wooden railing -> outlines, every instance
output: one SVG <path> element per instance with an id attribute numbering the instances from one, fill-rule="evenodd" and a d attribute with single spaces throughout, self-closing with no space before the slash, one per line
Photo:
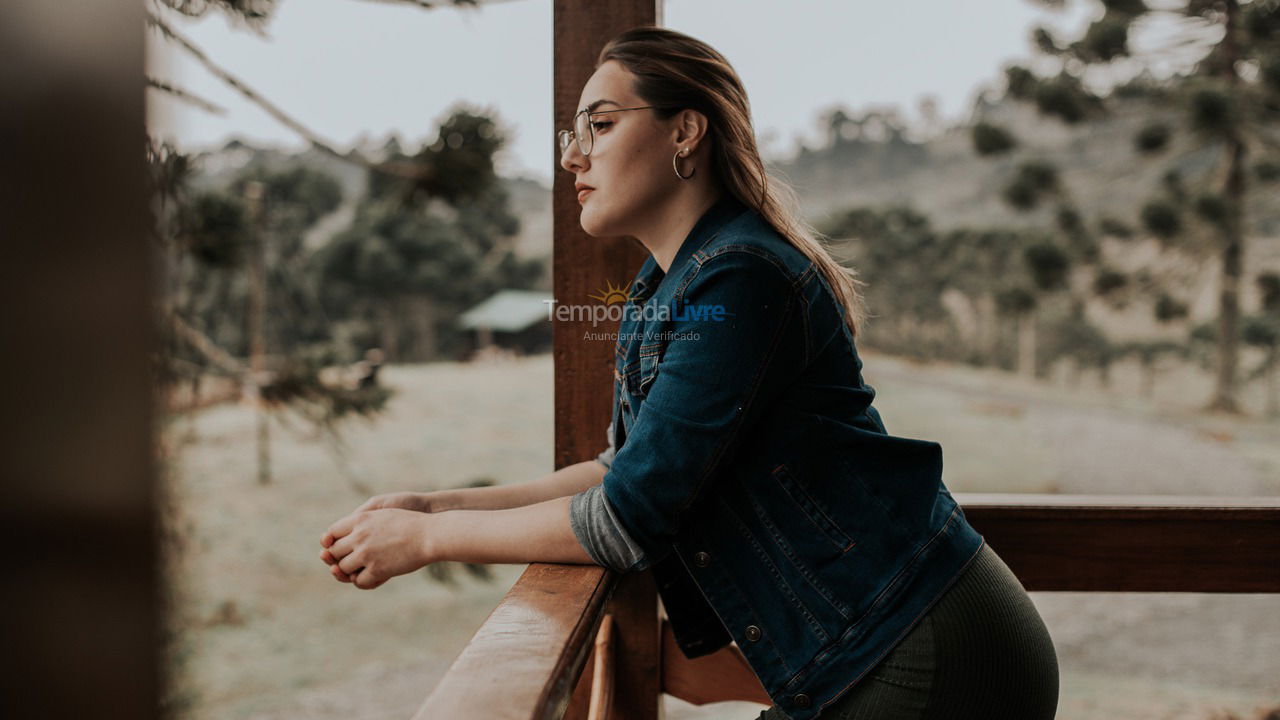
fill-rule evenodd
<path id="1" fill-rule="evenodd" d="M 532 563 L 458 657 L 415 716 L 417 720 L 443 718 L 615 720 L 656 719 L 663 692 L 697 705 L 728 700 L 771 702 L 735 645 L 692 661 L 683 656 L 660 612 L 650 572 L 619 575 L 599 567 Z M 1280 593 L 1280 499 L 1129 496 L 1000 495 L 955 493 L 967 517 L 1030 591 L 1107 591 Z"/>

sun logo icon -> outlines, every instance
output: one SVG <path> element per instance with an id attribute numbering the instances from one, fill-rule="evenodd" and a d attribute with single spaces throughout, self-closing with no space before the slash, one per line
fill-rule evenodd
<path id="1" fill-rule="evenodd" d="M 607 280 L 605 291 L 599 295 L 588 295 L 588 297 L 598 300 L 607 305 L 621 302 L 624 303 L 630 299 L 629 292 L 630 283 L 620 288 L 613 286 L 612 282 Z"/>

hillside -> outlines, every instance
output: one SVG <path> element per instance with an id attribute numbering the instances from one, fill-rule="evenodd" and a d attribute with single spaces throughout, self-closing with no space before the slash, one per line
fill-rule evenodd
<path id="1" fill-rule="evenodd" d="M 927 215 L 933 228 L 944 230 L 962 227 L 1050 226 L 1052 203 L 1032 213 L 1015 213 L 999 196 L 1018 163 L 1034 156 L 1061 167 L 1062 181 L 1088 222 L 1109 215 L 1137 228 L 1139 207 L 1155 194 L 1166 167 L 1162 161 L 1138 159 L 1131 145 L 1135 131 L 1156 116 L 1143 98 L 1115 99 L 1112 117 L 1076 128 L 1038 115 L 1034 109 L 1015 102 L 978 100 L 966 124 L 952 127 L 923 142 L 911 142 L 892 132 L 878 139 L 833 137 L 824 148 L 803 147 L 794 157 L 771 164 L 770 170 L 789 181 L 799 193 L 807 218 L 821 228 L 831 215 L 852 207 L 908 205 Z M 238 169 L 254 163 L 278 169 L 298 164 L 334 175 L 344 188 L 344 204 L 309 233 L 308 245 L 316 249 L 349 223 L 356 199 L 364 192 L 365 170 L 314 150 L 292 154 L 270 149 L 255 149 L 234 139 L 223 147 L 197 156 L 202 168 L 195 186 L 208 189 L 225 184 Z M 552 223 L 549 187 L 536 178 L 503 178 L 521 227 L 514 244 L 518 257 L 547 259 L 546 270 L 536 287 L 549 290 Z M 1251 237 L 1246 256 L 1246 273 L 1280 269 L 1280 197 L 1256 187 L 1250 198 Z M 1011 157 L 981 158 L 972 148 L 970 127 L 981 120 L 1001 125 L 1018 137 L 1021 146 Z M 1193 321 L 1203 321 L 1216 315 L 1216 263 L 1205 263 L 1200 277 L 1189 290 Z M 1118 313 L 1102 307 L 1089 309 L 1095 320 L 1121 335 L 1140 334 L 1151 326 L 1147 308 L 1132 308 Z M 1123 247 L 1104 242 L 1113 263 L 1121 266 L 1150 260 L 1161 251 L 1152 241 Z M 1218 155 L 1211 149 L 1188 154 L 1178 166 L 1188 176 L 1214 164 Z M 368 140 L 359 150 L 375 159 L 393 140 Z M 1246 311 L 1256 305 L 1256 290 L 1248 280 L 1242 290 Z M 836 243 L 837 255 L 856 264 L 856 246 Z"/>
<path id="2" fill-rule="evenodd" d="M 1156 116 L 1141 98 L 1115 100 L 1116 112 L 1108 119 L 1076 127 L 1041 117 L 1032 108 L 1008 101 L 977 101 L 966 124 L 949 128 L 925 142 L 909 142 L 892 135 L 885 139 L 838 139 L 823 148 L 803 147 L 794 157 L 771 164 L 770 170 L 791 182 L 802 198 L 808 219 L 820 225 L 830 215 L 852 206 L 907 204 L 928 215 L 937 228 L 1047 225 L 1051 207 L 1027 214 L 1013 212 L 999 197 L 1017 162 L 1035 155 L 1061 167 L 1063 182 L 1087 218 L 1109 215 L 1136 226 L 1138 208 L 1155 193 L 1166 167 L 1161 160 L 1142 160 L 1131 147 L 1135 131 Z M 203 167 L 196 187 L 209 188 L 224 185 L 235 171 L 251 163 L 280 168 L 299 164 L 334 175 L 351 198 L 364 192 L 364 170 L 312 149 L 294 154 L 268 149 L 255 149 L 233 139 L 222 148 L 197 155 Z M 516 249 L 524 257 L 550 256 L 550 187 L 533 178 L 505 178 L 514 210 L 523 222 Z M 1022 145 L 1013 156 L 992 159 L 980 157 L 973 151 L 969 128 L 979 121 L 993 122 L 1009 129 Z M 1280 196 L 1255 187 L 1249 209 L 1253 236 L 1280 236 Z M 1217 153 L 1209 148 L 1186 157 L 1178 166 L 1186 175 L 1201 171 L 1216 162 Z M 375 158 L 385 142 L 370 142 L 361 151 Z"/>

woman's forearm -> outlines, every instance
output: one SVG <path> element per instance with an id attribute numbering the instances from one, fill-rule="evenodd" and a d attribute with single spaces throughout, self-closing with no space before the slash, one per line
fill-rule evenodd
<path id="1" fill-rule="evenodd" d="M 465 510 L 449 511 L 429 516 L 433 526 L 427 539 L 428 556 L 431 561 L 448 560 L 480 564 L 491 563 L 521 563 L 540 562 L 578 564 L 595 564 L 593 560 L 578 541 L 569 524 L 569 507 L 572 497 L 561 496 L 519 507 L 487 511 Z"/>
<path id="2" fill-rule="evenodd" d="M 602 464 L 592 459 L 571 465 L 531 481 L 507 485 L 447 489 L 430 493 L 433 511 L 464 510 L 497 510 L 523 507 L 548 500 L 573 495 L 601 482 L 606 471 Z"/>

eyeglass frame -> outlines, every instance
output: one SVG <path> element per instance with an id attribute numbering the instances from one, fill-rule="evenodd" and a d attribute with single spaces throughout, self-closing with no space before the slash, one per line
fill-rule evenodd
<path id="1" fill-rule="evenodd" d="M 603 111 L 599 110 L 592 111 L 585 109 L 581 110 L 575 114 L 571 123 L 571 127 L 576 127 L 577 117 L 584 114 L 588 115 L 588 125 L 592 151 L 594 147 L 594 126 L 589 116 L 600 114 L 607 114 L 631 110 L 648 109 L 660 109 L 660 106 L 638 106 Z M 562 129 L 557 132 L 557 143 L 561 154 L 569 147 L 566 138 L 571 136 L 578 144 L 578 149 L 584 157 L 589 156 L 590 150 L 583 150 L 582 141 L 574 129 Z"/>

